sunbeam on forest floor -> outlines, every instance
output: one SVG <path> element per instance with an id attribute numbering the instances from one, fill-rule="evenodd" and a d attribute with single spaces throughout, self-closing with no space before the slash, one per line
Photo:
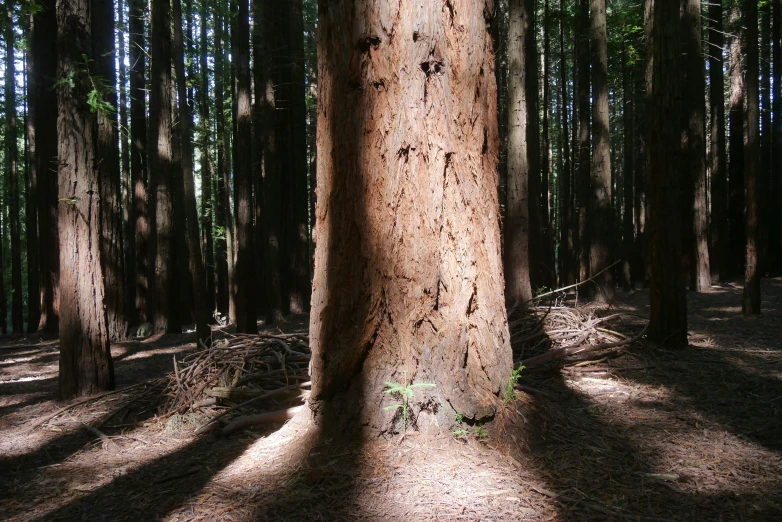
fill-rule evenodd
<path id="1" fill-rule="evenodd" d="M 782 358 L 781 279 L 769 280 L 764 283 L 764 316 L 746 319 L 734 312 L 742 291 L 739 285 L 724 285 L 704 294 L 689 294 L 690 349 L 679 353 L 660 350 L 644 341 L 625 346 L 614 356 L 590 360 L 555 371 L 522 374 L 521 383 L 541 393 L 520 396 L 506 407 L 498 421 L 486 427 L 468 426 L 459 434 L 433 428 L 399 438 L 367 440 L 324 433 L 299 416 L 283 427 L 267 426 L 227 437 L 194 434 L 201 417 L 189 424 L 188 415 L 164 417 L 162 393 L 175 356 L 180 362 L 195 350 L 192 334 L 114 346 L 118 388 L 129 389 L 64 411 L 37 426 L 64 405 L 56 403 L 57 343 L 50 339 L 9 337 L 0 346 L 0 518 L 11 520 L 267 520 L 608 520 L 779 520 L 782 515 Z M 611 312 L 647 313 L 648 292 L 621 294 Z M 627 335 L 638 331 L 640 322 L 621 324 Z M 288 324 L 292 333 L 303 327 L 300 322 Z"/>

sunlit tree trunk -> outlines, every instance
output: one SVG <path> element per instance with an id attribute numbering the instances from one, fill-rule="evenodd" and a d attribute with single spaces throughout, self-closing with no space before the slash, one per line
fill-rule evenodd
<path id="1" fill-rule="evenodd" d="M 321 2 L 319 22 L 319 98 L 317 243 L 311 324 L 312 386 L 310 405 L 318 416 L 338 415 L 376 432 L 393 430 L 393 414 L 382 410 L 392 399 L 382 392 L 386 381 L 435 384 L 434 393 L 418 392 L 410 415 L 423 425 L 422 404 L 438 400 L 437 416 L 440 427 L 453 425 L 454 410 L 468 419 L 488 420 L 496 413 L 512 364 L 505 307 L 498 221 L 496 89 L 490 27 L 491 1 L 451 0 L 449 9 L 440 1 L 375 3 L 359 0 L 355 2 Z"/>
<path id="2" fill-rule="evenodd" d="M 691 240 L 683 245 L 691 261 L 690 272 L 690 289 L 699 293 L 711 287 L 711 273 L 709 251 L 707 185 L 706 174 L 705 111 L 705 74 L 702 47 L 701 0 L 683 0 L 682 11 L 682 46 L 685 52 L 684 59 L 684 68 L 686 79 L 683 92 L 684 99 L 683 160 L 688 184 L 682 192 L 687 193 L 685 213 L 690 231 L 683 236 Z"/>
<path id="3" fill-rule="evenodd" d="M 653 342 L 673 348 L 685 348 L 687 344 L 687 309 L 681 265 L 681 204 L 680 169 L 681 147 L 680 118 L 670 116 L 681 114 L 681 76 L 670 72 L 680 70 L 679 36 L 680 32 L 680 0 L 646 0 L 646 10 L 647 96 L 646 139 L 649 218 L 648 224 L 650 275 L 650 314 L 649 337 Z"/>
<path id="4" fill-rule="evenodd" d="M 760 195 L 758 190 L 759 166 L 759 103 L 758 8 L 756 0 L 745 0 L 747 34 L 746 75 L 747 113 L 745 151 L 745 174 L 744 179 L 746 203 L 746 243 L 745 276 L 742 306 L 743 315 L 760 314 L 761 305 L 759 255 L 760 245 Z"/>
<path id="5" fill-rule="evenodd" d="M 614 294 L 614 284 L 612 272 L 606 269 L 609 265 L 611 258 L 611 240 L 614 230 L 611 203 L 612 194 L 608 94 L 608 70 L 606 12 L 606 0 L 591 0 L 590 21 L 590 37 L 592 48 L 592 124 L 593 152 L 591 166 L 592 203 L 590 217 L 591 232 L 590 243 L 590 273 L 593 277 L 603 271 L 595 280 L 599 289 L 595 291 L 594 296 L 599 302 L 611 302 Z"/>
<path id="6" fill-rule="evenodd" d="M 89 0 L 57 0 L 57 77 L 71 79 L 58 85 L 59 191 L 60 266 L 69 267 L 62 272 L 60 282 L 60 324 L 59 398 L 64 399 L 77 395 L 87 395 L 114 388 L 114 375 L 109 346 L 108 320 L 104 307 L 104 287 L 100 248 L 102 237 L 100 174 L 99 137 L 98 113 L 90 110 L 87 100 L 94 88 L 92 80 L 97 73 L 93 28 Z M 86 66 L 84 56 L 91 60 Z"/>
<path id="7" fill-rule="evenodd" d="M 740 5 L 736 3 L 729 8 L 729 69 L 730 94 L 729 133 L 729 181 L 728 190 L 730 275 L 735 276 L 743 272 L 744 258 L 744 249 L 740 247 L 746 244 L 745 227 L 745 200 L 744 171 L 745 167 L 744 148 L 745 107 L 746 99 L 744 80 L 744 67 L 742 63 L 744 52 L 741 39 L 743 28 L 743 19 Z"/>
<path id="8" fill-rule="evenodd" d="M 508 159 L 507 216 L 505 224 L 505 247 L 506 297 L 511 300 L 518 300 L 525 303 L 533 299 L 530 278 L 530 187 L 529 183 L 531 150 L 527 140 L 530 112 L 537 109 L 531 107 L 526 86 L 528 71 L 525 43 L 528 31 L 532 31 L 531 15 L 527 10 L 527 0 L 510 0 L 509 4 L 508 93 Z"/>
<path id="9" fill-rule="evenodd" d="M 721 282 L 725 282 L 729 277 L 729 243 L 727 157 L 725 126 L 725 106 L 723 56 L 724 41 L 722 20 L 723 16 L 722 0 L 710 0 L 708 15 L 710 21 L 709 32 L 709 64 L 710 86 L 709 85 L 711 133 L 710 154 L 711 206 L 711 240 L 713 261 L 712 266 L 716 271 Z"/>

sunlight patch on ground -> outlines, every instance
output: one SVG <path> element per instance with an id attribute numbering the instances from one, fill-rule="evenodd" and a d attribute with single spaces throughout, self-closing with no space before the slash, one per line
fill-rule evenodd
<path id="1" fill-rule="evenodd" d="M 157 355 L 171 355 L 189 351 L 195 348 L 195 344 L 188 344 L 184 345 L 180 345 L 167 348 L 160 348 L 151 350 L 128 348 L 120 345 L 118 348 L 122 349 L 116 353 L 112 353 L 113 357 L 117 358 L 121 357 L 123 361 L 128 361 L 145 359 Z"/>

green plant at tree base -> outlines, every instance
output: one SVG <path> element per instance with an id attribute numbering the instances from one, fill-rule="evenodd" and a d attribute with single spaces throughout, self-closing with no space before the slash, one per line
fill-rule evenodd
<path id="1" fill-rule="evenodd" d="M 463 413 L 456 413 L 456 420 L 459 426 L 452 434 L 456 437 L 465 437 L 469 435 L 469 430 L 462 427 L 461 426 L 463 422 Z"/>
<path id="2" fill-rule="evenodd" d="M 505 393 L 503 399 L 504 404 L 507 405 L 510 401 L 515 399 L 517 395 L 515 391 L 515 386 L 519 379 L 521 371 L 526 367 L 521 363 L 518 368 L 512 371 L 512 374 L 508 381 L 506 385 Z"/>
<path id="3" fill-rule="evenodd" d="M 409 404 L 409 400 L 414 397 L 416 388 L 432 388 L 437 386 L 432 383 L 420 383 L 412 384 L 407 382 L 405 371 L 405 378 L 403 384 L 389 381 L 385 382 L 387 388 L 384 392 L 399 398 L 401 402 L 384 407 L 384 411 L 401 409 L 403 418 L 404 428 L 403 433 L 406 433 L 407 427 Z"/>
<path id="4" fill-rule="evenodd" d="M 485 438 L 488 436 L 488 432 L 486 428 L 482 424 L 478 424 L 476 428 L 475 433 L 476 437 L 480 440 Z"/>

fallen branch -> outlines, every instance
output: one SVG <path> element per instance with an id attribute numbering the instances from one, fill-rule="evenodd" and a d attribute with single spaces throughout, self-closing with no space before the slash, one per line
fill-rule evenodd
<path id="1" fill-rule="evenodd" d="M 534 395 L 538 395 L 542 397 L 546 398 L 550 400 L 558 400 L 559 397 L 547 391 L 541 390 L 524 385 L 520 384 L 515 385 L 516 390 L 522 391 L 529 394 Z"/>
<path id="2" fill-rule="evenodd" d="M 260 414 L 244 416 L 236 418 L 223 428 L 222 433 L 223 436 L 228 436 L 236 432 L 249 427 L 265 424 L 283 422 L 290 419 L 297 413 L 303 409 L 304 405 Z"/>
<path id="3" fill-rule="evenodd" d="M 617 260 L 617 261 L 587 279 L 568 286 L 537 295 L 532 299 L 527 302 L 536 300 L 569 290 L 580 286 L 588 282 L 592 281 L 599 276 L 610 269 L 622 262 L 622 260 Z"/>

